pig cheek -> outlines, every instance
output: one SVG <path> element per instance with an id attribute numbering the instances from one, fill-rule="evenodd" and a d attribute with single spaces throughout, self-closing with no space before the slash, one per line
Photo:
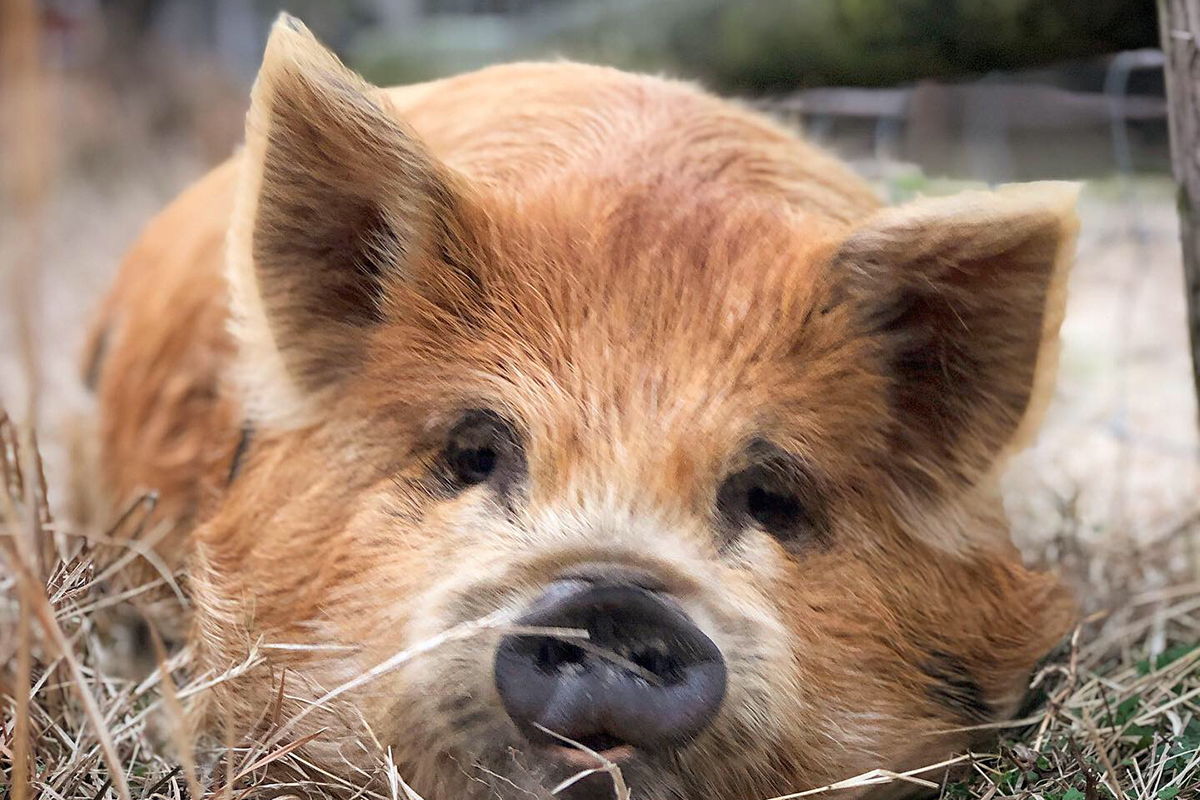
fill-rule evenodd
<path id="1" fill-rule="evenodd" d="M 872 577 L 843 553 L 831 552 L 789 559 L 769 595 L 773 599 L 784 630 L 784 644 L 790 664 L 773 672 L 774 689 L 787 705 L 785 728 L 792 735 L 806 739 L 804 745 L 818 762 L 830 747 L 852 752 L 862 737 L 855 720 L 876 705 L 871 695 L 874 688 L 862 673 L 881 616 L 875 600 L 876 592 Z M 842 698 L 847 708 L 837 708 L 836 698 Z"/>
<path id="2" fill-rule="evenodd" d="M 515 547 L 514 534 L 494 510 L 464 498 L 458 502 L 441 502 L 430 508 L 398 539 L 403 551 L 396 555 L 389 579 L 384 581 L 385 592 L 365 591 L 366 602 L 379 604 L 372 636 L 373 664 L 407 651 L 413 653 L 398 670 L 382 679 L 388 701 L 373 704 L 366 712 L 379 720 L 377 730 L 386 733 L 402 719 L 426 719 L 429 729 L 447 738 L 455 736 L 459 717 L 476 717 L 490 707 L 491 663 L 486 655 L 494 651 L 501 633 L 493 629 L 468 630 L 473 622 L 512 605 L 513 586 L 506 593 L 493 588 L 497 583 L 491 576 L 502 574 Z M 460 697 L 453 687 L 470 687 L 472 697 Z"/>

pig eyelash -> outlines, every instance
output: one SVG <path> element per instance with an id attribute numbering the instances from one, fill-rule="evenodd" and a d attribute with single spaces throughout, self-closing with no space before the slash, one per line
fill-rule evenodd
<path id="1" fill-rule="evenodd" d="M 821 499 L 814 482 L 802 465 L 794 458 L 777 447 L 765 442 L 754 442 L 746 451 L 748 465 L 726 477 L 717 493 L 717 509 L 726 529 L 739 533 L 747 528 L 756 528 L 772 536 L 789 548 L 798 548 L 815 541 L 819 543 L 827 537 L 827 519 Z"/>
<path id="2" fill-rule="evenodd" d="M 512 483 L 524 469 L 524 456 L 520 438 L 513 424 L 496 412 L 484 409 L 474 409 L 465 413 L 449 431 L 441 460 L 441 471 L 447 484 L 458 491 L 484 483 L 496 483 L 502 490 Z"/>

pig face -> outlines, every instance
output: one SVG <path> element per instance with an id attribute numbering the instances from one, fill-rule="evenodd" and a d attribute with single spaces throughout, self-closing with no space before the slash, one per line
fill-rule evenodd
<path id="1" fill-rule="evenodd" d="M 546 176 L 523 174 L 495 144 L 494 169 L 457 167 L 430 148 L 293 21 L 277 24 L 254 96 L 230 241 L 229 272 L 240 381 L 255 434 L 236 481 L 196 538 L 197 646 L 216 669 L 240 662 L 253 639 L 299 645 L 271 658 L 288 673 L 289 714 L 326 695 L 296 731 L 326 729 L 306 750 L 328 770 L 362 767 L 390 748 L 399 772 L 425 800 L 541 796 L 602 758 L 617 765 L 634 796 L 651 800 L 763 798 L 822 785 L 877 767 L 897 769 L 932 763 L 972 741 L 963 729 L 1012 713 L 1031 669 L 1071 624 L 1072 604 L 1051 577 L 1026 571 L 1012 549 L 993 481 L 1001 463 L 1032 429 L 1050 377 L 1073 227 L 1074 188 L 1047 183 L 969 194 L 839 219 L 694 165 L 727 153 L 755 155 L 738 116 L 695 120 L 705 143 L 683 147 L 680 131 L 648 130 L 642 143 Z M 251 720 L 275 695 L 271 676 L 258 670 L 217 687 L 216 715 Z M 599 772 L 574 783 L 560 797 L 613 797 L 612 776 Z M 532 119 L 527 133 L 540 147 L 570 149 Z M 660 81 L 627 78 L 641 92 L 692 92 Z"/>

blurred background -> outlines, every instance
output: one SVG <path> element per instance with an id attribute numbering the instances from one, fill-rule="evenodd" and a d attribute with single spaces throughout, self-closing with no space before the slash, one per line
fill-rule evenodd
<path id="1" fill-rule="evenodd" d="M 43 115 L 33 154 L 45 167 L 26 192 L 0 195 L 0 258 L 37 264 L 25 305 L 34 325 L 40 411 L 51 474 L 63 474 L 72 452 L 60 420 L 86 415 L 87 403 L 75 367 L 85 321 L 140 227 L 183 187 L 234 151 L 268 26 L 281 8 L 299 16 L 349 64 L 377 84 L 417 81 L 507 60 L 568 57 L 685 77 L 772 114 L 852 162 L 890 202 L 1008 181 L 1047 178 L 1085 180 L 1082 232 L 1065 333 L 1062 379 L 1043 437 L 1010 473 L 1011 501 L 1022 541 L 1049 559 L 1064 559 L 1057 534 L 1070 525 L 1074 536 L 1114 542 L 1116 554 L 1177 531 L 1200 513 L 1200 446 L 1188 354 L 1155 0 L 354 0 L 43 0 L 33 4 L 40 83 L 31 106 L 0 88 L 0 115 L 9 134 L 32 125 L 30 108 Z M 0 402 L 20 413 L 28 385 L 12 320 L 0 313 Z M 1096 569 L 1126 568 L 1123 555 Z"/>
<path id="2" fill-rule="evenodd" d="M 810 123 L 815 132 L 853 145 L 856 155 L 873 152 L 916 163 L 929 172 L 998 179 L 1034 175 L 1104 175 L 1116 167 L 1109 127 L 1114 115 L 1127 122 L 1129 169 L 1161 170 L 1167 165 L 1162 82 L 1156 54 L 1137 51 L 1158 46 L 1155 0 L 564 0 L 40 0 L 45 53 L 64 90 L 64 146 L 95 167 L 114 160 L 131 135 L 178 138 L 204 158 L 226 154 L 239 135 L 240 108 L 256 70 L 269 24 L 283 7 L 299 16 L 350 65 L 379 85 L 414 82 L 516 59 L 567 57 L 692 78 L 721 93 L 765 100 Z"/>

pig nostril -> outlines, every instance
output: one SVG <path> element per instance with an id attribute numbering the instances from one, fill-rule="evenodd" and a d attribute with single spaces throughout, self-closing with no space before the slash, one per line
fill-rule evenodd
<path id="1" fill-rule="evenodd" d="M 563 669 L 564 667 L 578 665 L 584 661 L 585 653 L 583 649 L 574 644 L 550 637 L 544 637 L 539 641 L 535 658 L 537 668 L 544 673 L 551 674 Z"/>
<path id="2" fill-rule="evenodd" d="M 665 652 L 651 649 L 634 653 L 629 660 L 635 664 L 650 673 L 658 677 L 661 682 L 666 685 L 676 685 L 682 682 L 686 676 L 683 664 L 677 659 Z"/>

